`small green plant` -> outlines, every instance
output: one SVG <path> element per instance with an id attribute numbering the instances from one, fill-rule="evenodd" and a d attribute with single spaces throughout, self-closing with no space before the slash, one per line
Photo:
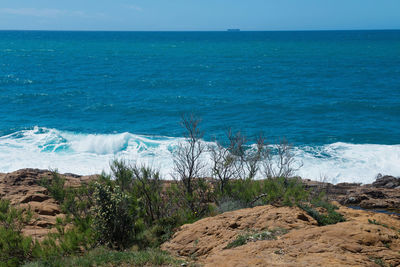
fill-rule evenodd
<path id="1" fill-rule="evenodd" d="M 389 228 L 389 226 L 380 222 L 375 220 L 376 219 L 370 220 L 372 219 L 368 219 L 368 222 L 371 224 L 378 225 L 382 226 L 386 228 Z"/>
<path id="2" fill-rule="evenodd" d="M 248 236 L 246 235 L 241 235 L 237 236 L 235 240 L 229 243 L 225 248 L 226 249 L 228 249 L 244 245 L 248 242 L 247 241 Z"/>
<path id="3" fill-rule="evenodd" d="M 389 249 L 390 249 L 391 245 L 391 243 L 389 242 L 382 242 L 385 247 Z"/>
<path id="4" fill-rule="evenodd" d="M 65 183 L 65 178 L 61 177 L 57 171 L 58 170 L 53 170 L 51 171 L 52 175 L 51 179 L 46 178 L 42 178 L 39 183 L 39 184 L 47 189 L 49 193 L 54 199 L 60 203 L 62 203 L 64 200 L 66 193 L 66 191 L 64 187 Z"/>
<path id="5" fill-rule="evenodd" d="M 249 242 L 254 242 L 262 240 L 274 240 L 279 236 L 288 233 L 288 230 L 287 230 L 283 228 L 275 228 L 271 230 L 265 230 L 260 232 L 252 231 L 242 234 L 237 236 L 235 240 L 229 243 L 224 249 L 228 249 L 244 245 Z"/>
<path id="6" fill-rule="evenodd" d="M 382 258 L 373 257 L 369 257 L 370 259 L 371 260 L 376 264 L 382 267 L 384 267 L 388 266 Z"/>

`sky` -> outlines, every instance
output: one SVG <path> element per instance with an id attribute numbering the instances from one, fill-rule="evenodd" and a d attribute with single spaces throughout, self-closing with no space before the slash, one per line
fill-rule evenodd
<path id="1" fill-rule="evenodd" d="M 186 31 L 204 31 L 225 30 L 229 28 L 239 28 L 243 30 L 340 30 L 363 29 L 400 29 L 400 0 L 63 0 L 0 0 L 0 30 L 110 30 L 133 31 Z"/>

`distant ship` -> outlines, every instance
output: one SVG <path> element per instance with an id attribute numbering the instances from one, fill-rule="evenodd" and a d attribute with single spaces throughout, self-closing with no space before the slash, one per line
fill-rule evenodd
<path id="1" fill-rule="evenodd" d="M 239 29 L 227 29 L 228 32 L 238 32 L 241 30 Z"/>

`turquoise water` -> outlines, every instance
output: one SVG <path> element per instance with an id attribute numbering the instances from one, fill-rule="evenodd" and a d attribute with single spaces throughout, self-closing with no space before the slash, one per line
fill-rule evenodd
<path id="1" fill-rule="evenodd" d="M 72 32 L 0 31 L 0 171 L 6 172 L 24 167 L 57 168 L 62 171 L 86 174 L 106 170 L 110 158 L 121 157 L 155 165 L 165 170 L 166 176 L 171 170 L 171 152 L 183 134 L 179 124 L 181 114 L 193 113 L 202 118 L 206 142 L 223 135 L 227 128 L 244 131 L 250 139 L 262 131 L 271 144 L 281 137 L 285 137 L 294 144 L 297 157 L 305 164 L 298 174 L 313 179 L 326 175 L 332 182 L 349 181 L 370 182 L 377 173 L 400 174 L 400 31 L 260 32 Z"/>

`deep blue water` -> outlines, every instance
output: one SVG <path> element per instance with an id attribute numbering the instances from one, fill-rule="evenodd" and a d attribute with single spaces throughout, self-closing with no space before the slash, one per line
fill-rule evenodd
<path id="1" fill-rule="evenodd" d="M 280 137 L 285 137 L 304 153 L 314 153 L 310 157 L 336 159 L 335 164 L 350 160 L 344 155 L 369 150 L 359 157 L 379 158 L 370 165 L 360 165 L 360 169 L 367 168 L 372 176 L 382 171 L 400 174 L 400 151 L 400 38 L 400 31 L 326 31 L 304 32 L 65 32 L 33 31 L 0 31 L 0 137 L 0 149 L 7 150 L 7 154 L 0 153 L 0 171 L 9 171 L 21 166 L 16 162 L 27 161 L 20 158 L 23 151 L 37 152 L 36 157 L 48 158 L 49 165 L 54 162 L 57 153 L 87 154 L 91 157 L 122 154 L 141 158 L 140 151 L 149 151 L 149 142 L 142 142 L 142 150 L 129 150 L 131 143 L 140 144 L 137 138 L 145 136 L 151 139 L 155 136 L 182 137 L 179 121 L 182 114 L 194 113 L 201 118 L 206 140 L 223 135 L 228 127 L 245 132 L 250 138 L 262 131 L 272 144 Z M 78 147 L 84 147 L 93 141 L 91 148 L 79 150 L 71 144 L 78 135 L 85 139 Z M 29 162 L 25 165 L 42 167 L 39 163 Z M 130 133 L 129 137 L 118 139 L 122 133 Z M 105 146 L 102 153 L 92 147 Z M 371 149 L 367 144 L 379 145 L 377 149 Z M 352 172 L 335 176 L 356 175 Z M 389 164 L 383 154 L 392 158 Z M 383 153 L 378 155 L 372 152 L 378 150 Z M 106 135 L 107 141 L 99 140 Z"/>

